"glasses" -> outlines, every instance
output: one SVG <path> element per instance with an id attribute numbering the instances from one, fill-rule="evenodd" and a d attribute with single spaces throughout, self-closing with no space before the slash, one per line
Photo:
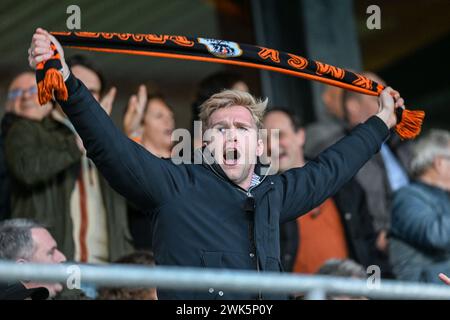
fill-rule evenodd
<path id="1" fill-rule="evenodd" d="M 7 99 L 10 100 L 14 100 L 23 96 L 27 93 L 31 96 L 37 94 L 38 90 L 36 86 L 33 86 L 27 89 L 15 89 L 8 92 Z"/>

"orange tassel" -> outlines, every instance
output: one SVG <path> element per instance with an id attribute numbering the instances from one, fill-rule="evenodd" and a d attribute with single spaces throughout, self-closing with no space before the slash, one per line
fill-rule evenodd
<path id="1" fill-rule="evenodd" d="M 53 97 L 53 92 L 57 99 L 64 101 L 68 100 L 68 92 L 64 82 L 62 74 L 57 69 L 51 68 L 45 72 L 45 76 L 43 80 L 38 83 L 38 92 L 39 104 L 43 105 L 49 102 Z"/>
<path id="2" fill-rule="evenodd" d="M 396 126 L 395 125 L 395 130 L 401 139 L 413 139 L 417 137 L 421 132 L 421 128 L 425 115 L 425 111 L 415 110 L 417 111 L 403 109 L 398 107 L 396 110 L 397 116 L 400 120 Z"/>

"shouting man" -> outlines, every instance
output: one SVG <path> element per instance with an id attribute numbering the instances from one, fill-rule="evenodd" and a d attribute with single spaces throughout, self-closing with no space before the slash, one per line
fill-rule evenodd
<path id="1" fill-rule="evenodd" d="M 316 207 L 333 194 L 355 174 L 379 149 L 389 134 L 389 129 L 396 124 L 395 108 L 402 107 L 404 103 L 398 92 L 390 88 L 385 89 L 380 96 L 380 106 L 378 114 L 356 128 L 347 136 L 302 168 L 295 168 L 273 176 L 261 175 L 256 161 L 263 151 L 263 144 L 258 132 L 267 102 L 258 101 L 250 94 L 240 91 L 227 90 L 214 95 L 201 106 L 200 118 L 211 142 L 205 143 L 203 164 L 175 164 L 170 160 L 158 158 L 125 136 L 115 125 L 84 85 L 69 70 L 64 60 L 63 50 L 58 41 L 45 30 L 38 28 L 32 38 L 29 54 L 29 63 L 33 68 L 53 55 L 49 44 L 54 43 L 61 56 L 62 72 L 69 94 L 68 100 L 59 102 L 82 139 L 88 155 L 95 163 L 100 171 L 114 188 L 145 211 L 154 211 L 153 248 L 157 265 L 163 265 L 256 270 L 261 271 L 280 271 L 279 223 L 294 219 Z M 224 292 L 219 287 L 196 292 L 158 290 L 159 299 L 230 299 L 277 298 L 273 295 Z"/>

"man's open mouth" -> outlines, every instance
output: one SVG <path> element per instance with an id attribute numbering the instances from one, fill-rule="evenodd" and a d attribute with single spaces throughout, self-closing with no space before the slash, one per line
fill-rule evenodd
<path id="1" fill-rule="evenodd" d="M 231 148 L 229 149 L 225 149 L 223 153 L 223 158 L 225 166 L 226 165 L 230 165 L 230 166 L 238 164 L 238 161 L 240 157 L 240 152 L 235 148 Z"/>

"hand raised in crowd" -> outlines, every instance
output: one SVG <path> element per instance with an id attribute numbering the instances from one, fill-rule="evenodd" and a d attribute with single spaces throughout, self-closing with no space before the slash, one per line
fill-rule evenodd
<path id="1" fill-rule="evenodd" d="M 111 115 L 113 104 L 116 96 L 117 90 L 115 87 L 112 87 L 102 98 L 100 102 L 100 104 L 105 111 L 108 115 Z"/>
<path id="2" fill-rule="evenodd" d="M 62 71 L 64 79 L 68 77 L 70 72 L 66 62 L 64 58 L 64 51 L 62 47 L 55 37 L 45 30 L 41 28 L 37 28 L 32 38 L 30 46 L 28 50 L 28 61 L 31 68 L 36 69 L 36 67 L 40 62 L 45 61 L 51 58 L 53 54 L 51 47 L 51 42 L 55 45 L 57 50 L 60 55 L 61 62 L 63 67 Z"/>
<path id="3" fill-rule="evenodd" d="M 138 91 L 137 95 L 132 95 L 129 100 L 126 113 L 124 117 L 123 125 L 125 133 L 129 136 L 131 136 L 140 130 L 141 125 L 144 114 L 144 112 L 147 102 L 147 89 L 145 85 L 140 85 Z"/>
<path id="4" fill-rule="evenodd" d="M 389 128 L 393 128 L 397 123 L 397 118 L 395 113 L 395 109 L 400 107 L 404 109 L 404 101 L 401 97 L 399 92 L 395 90 L 390 87 L 386 87 L 381 93 L 379 97 L 379 102 L 380 108 L 377 116 L 382 119 Z"/>
<path id="5" fill-rule="evenodd" d="M 442 273 L 440 273 L 439 276 L 440 280 L 445 283 L 445 284 L 450 285 L 450 278 L 446 275 Z"/>

